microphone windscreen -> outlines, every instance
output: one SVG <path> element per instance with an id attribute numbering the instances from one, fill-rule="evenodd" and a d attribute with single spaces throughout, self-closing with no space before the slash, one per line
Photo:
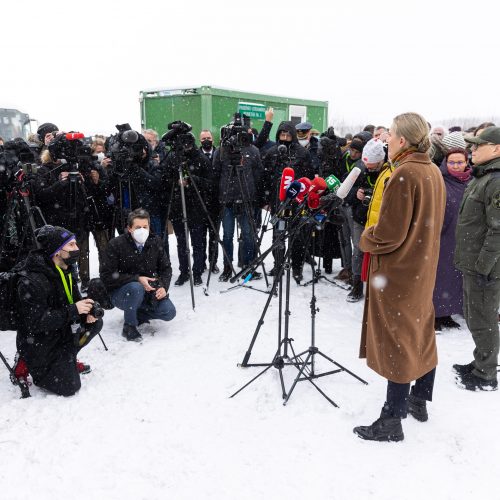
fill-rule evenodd
<path id="1" fill-rule="evenodd" d="M 346 178 L 339 187 L 336 192 L 336 194 L 339 198 L 344 199 L 348 195 L 354 184 L 359 175 L 360 175 L 361 171 L 358 167 L 354 167 Z"/>
<path id="2" fill-rule="evenodd" d="M 301 187 L 300 192 L 296 198 L 296 200 L 300 203 L 302 202 L 309 191 L 309 190 L 311 186 L 311 180 L 305 177 L 301 178 L 297 181 L 301 183 Z"/>
<path id="3" fill-rule="evenodd" d="M 290 184 L 294 179 L 294 169 L 290 167 L 285 167 L 282 172 L 281 180 L 280 184 L 279 193 L 279 200 L 284 201 L 286 197 L 286 193 L 287 189 Z"/>
<path id="4" fill-rule="evenodd" d="M 327 183 L 328 190 L 332 192 L 336 192 L 337 188 L 341 185 L 340 181 L 336 176 L 332 174 L 325 179 L 326 185 Z"/>
<path id="5" fill-rule="evenodd" d="M 291 182 L 286 192 L 286 198 L 289 199 L 295 199 L 300 192 L 302 187 L 302 185 L 299 181 L 295 180 Z"/>
<path id="6" fill-rule="evenodd" d="M 315 177 L 312 181 L 310 189 L 311 192 L 314 192 L 318 194 L 322 194 L 327 188 L 327 185 L 325 181 L 326 180 L 321 177 Z"/>

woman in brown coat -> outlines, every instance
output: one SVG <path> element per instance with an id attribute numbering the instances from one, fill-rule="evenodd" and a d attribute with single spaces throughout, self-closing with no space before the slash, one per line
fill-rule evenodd
<path id="1" fill-rule="evenodd" d="M 371 254 L 370 267 L 362 329 L 360 356 L 366 357 L 368 366 L 388 380 L 387 396 L 380 418 L 370 426 L 355 427 L 354 432 L 364 439 L 383 441 L 401 441 L 404 437 L 401 422 L 408 412 L 421 421 L 427 420 L 426 400 L 431 401 L 437 357 L 434 326 L 433 292 L 439 253 L 440 236 L 446 203 L 445 187 L 440 171 L 431 161 L 427 153 L 430 146 L 428 125 L 422 116 L 414 113 L 406 113 L 396 117 L 390 130 L 388 155 L 395 170 L 385 188 L 378 223 L 364 230 L 360 242 L 360 249 Z M 411 390 L 409 384 L 416 381 Z"/>

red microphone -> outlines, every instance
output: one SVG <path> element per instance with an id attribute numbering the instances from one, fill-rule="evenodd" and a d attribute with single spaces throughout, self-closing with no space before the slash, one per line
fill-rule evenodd
<path id="1" fill-rule="evenodd" d="M 282 174 L 279 191 L 279 199 L 282 203 L 286 198 L 286 193 L 289 186 L 294 179 L 294 169 L 290 167 L 285 167 L 282 172 Z"/>
<path id="2" fill-rule="evenodd" d="M 70 140 L 84 139 L 85 137 L 86 136 L 82 133 L 78 132 L 71 132 L 65 134 L 66 139 L 72 141 Z"/>
<path id="3" fill-rule="evenodd" d="M 300 192 L 295 199 L 299 204 L 303 202 L 305 197 L 308 193 L 311 186 L 311 180 L 306 177 L 301 178 L 297 181 L 301 183 L 301 188 Z"/>
<path id="4" fill-rule="evenodd" d="M 312 189 L 309 193 L 307 201 L 308 207 L 309 208 L 314 210 L 315 209 L 319 208 L 320 204 L 320 195 Z"/>
<path id="5" fill-rule="evenodd" d="M 327 189 L 327 185 L 325 180 L 321 177 L 315 177 L 312 181 L 310 189 L 310 193 L 314 192 L 314 193 L 318 194 L 318 196 L 323 194 Z"/>

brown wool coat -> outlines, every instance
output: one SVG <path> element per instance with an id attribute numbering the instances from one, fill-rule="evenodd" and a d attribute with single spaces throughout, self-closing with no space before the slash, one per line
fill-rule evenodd
<path id="1" fill-rule="evenodd" d="M 441 173 L 426 153 L 413 153 L 403 159 L 392 175 L 385 188 L 378 223 L 363 232 L 360 242 L 360 249 L 371 254 L 371 258 L 362 329 L 360 357 L 366 357 L 368 366 L 388 380 L 399 383 L 408 383 L 431 371 L 437 364 L 437 353 L 434 326 L 434 311 L 432 299 L 439 254 L 440 236 L 444 215 L 446 200 L 445 187 Z"/>

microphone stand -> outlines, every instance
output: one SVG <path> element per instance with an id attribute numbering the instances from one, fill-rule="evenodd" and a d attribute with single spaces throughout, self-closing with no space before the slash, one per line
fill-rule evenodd
<path id="1" fill-rule="evenodd" d="M 278 236 L 269 249 L 262 253 L 249 267 L 256 268 L 265 257 L 274 250 L 279 250 L 275 253 L 277 258 L 276 267 L 276 272 L 271 290 L 248 348 L 242 362 L 237 366 L 246 367 L 263 367 L 265 368 L 238 390 L 229 397 L 234 397 L 260 377 L 272 367 L 276 368 L 279 372 L 283 400 L 287 396 L 282 371 L 284 367 L 291 364 L 297 365 L 297 361 L 285 362 L 288 357 L 288 348 L 289 346 L 293 356 L 292 360 L 297 358 L 292 344 L 293 339 L 289 337 L 290 293 L 291 276 L 290 271 L 290 260 L 293 240 L 305 224 L 299 219 L 301 208 L 300 205 L 297 214 L 290 220 L 286 217 L 279 219 L 277 232 Z M 272 299 L 275 294 L 278 289 L 278 345 L 271 361 L 266 363 L 248 363 L 254 345 L 261 328 L 264 323 L 264 319 Z M 283 276 L 286 270 L 285 290 L 284 331 L 282 322 L 283 308 Z M 288 248 L 285 247 L 285 242 L 288 237 Z M 294 228 L 292 222 L 296 223 Z"/>
<path id="2" fill-rule="evenodd" d="M 366 381 L 325 354 L 316 346 L 316 315 L 319 310 L 315 293 L 315 285 L 318 281 L 314 279 L 312 281 L 310 308 L 311 314 L 311 340 L 309 348 L 291 358 L 292 364 L 297 368 L 298 373 L 288 392 L 284 398 L 283 405 L 287 404 L 296 386 L 299 381 L 309 381 L 318 392 L 329 402 L 335 407 L 339 407 L 314 381 L 315 379 L 334 374 L 344 371 L 364 384 L 369 385 Z M 316 373 L 315 368 L 315 356 L 319 355 L 337 367 L 336 369 L 321 373 Z M 313 233 L 312 243 L 314 254 L 315 236 L 315 232 L 320 228 L 322 223 L 320 223 L 312 229 Z M 314 260 L 311 260 L 311 267 L 313 276 L 315 276 L 315 267 Z M 303 358 L 304 354 L 307 357 Z M 296 361 L 299 363 L 292 363 Z"/>

